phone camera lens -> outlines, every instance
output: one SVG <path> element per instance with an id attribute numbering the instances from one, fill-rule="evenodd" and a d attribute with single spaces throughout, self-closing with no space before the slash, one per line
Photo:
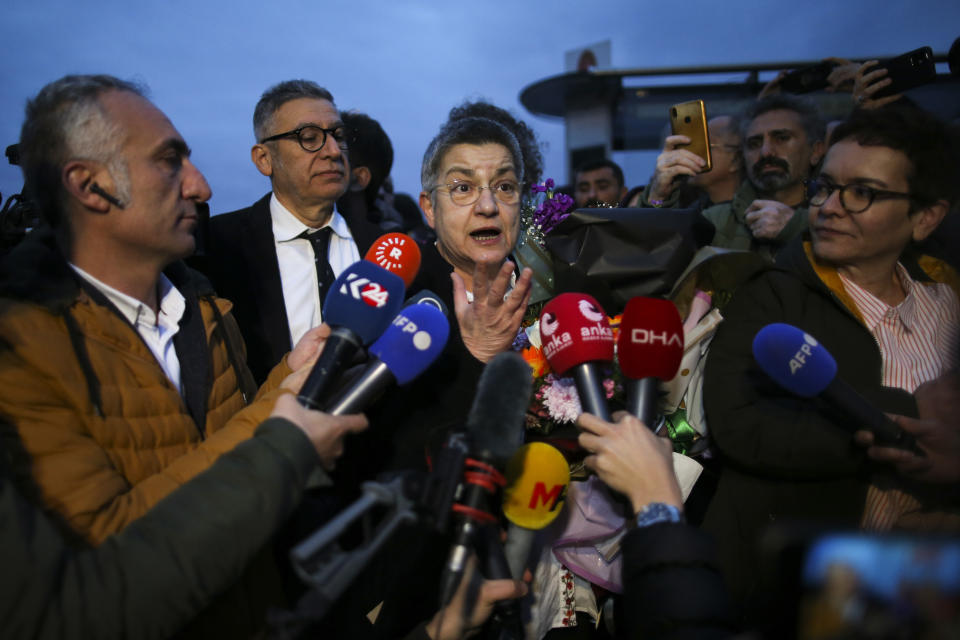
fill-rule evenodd
<path id="1" fill-rule="evenodd" d="M 686 116 L 684 119 L 685 123 L 689 123 L 688 124 L 691 122 L 691 118 L 690 116 Z"/>

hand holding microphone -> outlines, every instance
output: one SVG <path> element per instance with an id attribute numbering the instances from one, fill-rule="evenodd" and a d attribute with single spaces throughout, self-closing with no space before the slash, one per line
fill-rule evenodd
<path id="1" fill-rule="evenodd" d="M 648 429 L 644 429 L 635 416 L 618 412 L 616 423 L 606 421 L 589 414 L 582 414 L 577 422 L 582 431 L 578 439 L 580 445 L 591 454 L 583 461 L 606 485 L 629 498 L 634 513 L 638 513 L 645 506 L 654 502 L 670 504 L 683 509 L 682 493 L 676 479 L 673 466 L 672 447 L 670 440 L 657 436 Z"/>
<path id="2" fill-rule="evenodd" d="M 372 358 L 358 378 L 346 388 L 339 391 L 331 398 L 322 403 L 328 414 L 343 415 L 355 413 L 365 410 L 389 387 L 395 384 L 403 387 L 417 377 L 437 359 L 445 347 L 449 334 L 449 324 L 442 311 L 428 304 L 414 304 L 402 309 L 383 333 L 369 348 Z"/>
<path id="3" fill-rule="evenodd" d="M 467 561 L 479 540 L 478 532 L 482 527 L 496 523 L 498 510 L 495 505 L 499 497 L 498 485 L 506 484 L 501 472 L 509 458 L 522 442 L 524 419 L 532 391 L 532 378 L 529 365 L 515 352 L 503 352 L 489 362 L 480 377 L 477 391 L 467 420 L 466 433 L 468 450 L 467 469 L 463 472 L 464 482 L 456 503 L 453 508 L 457 518 L 454 540 L 441 581 L 441 607 L 449 603 L 464 573 Z M 507 569 L 506 575 L 489 577 L 505 578 L 510 576 Z"/>
<path id="4" fill-rule="evenodd" d="M 837 365 L 832 355 L 813 337 L 796 327 L 783 323 L 773 323 L 762 328 L 755 337 L 752 348 L 754 356 L 761 369 L 782 387 L 798 396 L 806 398 L 820 397 L 841 411 L 849 419 L 841 425 L 852 431 L 863 429 L 872 432 L 878 444 L 887 445 L 909 450 L 921 455 L 925 455 L 917 446 L 914 437 L 903 430 L 880 410 L 868 402 L 850 386 L 837 377 Z"/>
<path id="5" fill-rule="evenodd" d="M 331 332 L 321 353 L 302 387 L 298 396 L 302 404 L 310 408 L 322 409 L 322 398 L 360 348 L 371 343 L 385 331 L 403 304 L 404 284 L 401 278 L 370 262 L 358 261 L 343 271 L 330 288 L 324 304 L 324 320 L 331 328 Z"/>
<path id="6" fill-rule="evenodd" d="M 364 259 L 346 268 L 334 282 L 327 294 L 323 307 L 323 320 L 332 330 L 322 351 L 299 393 L 301 404 L 318 410 L 326 393 L 361 347 L 368 345 L 383 333 L 402 306 L 405 288 L 414 278 L 419 268 L 421 257 L 416 243 L 405 234 L 391 233 L 380 237 L 373 244 Z"/>

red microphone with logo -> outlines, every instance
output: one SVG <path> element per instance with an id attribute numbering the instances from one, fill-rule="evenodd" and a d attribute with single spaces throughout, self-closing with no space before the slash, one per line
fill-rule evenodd
<path id="1" fill-rule="evenodd" d="M 563 293 L 546 304 L 540 316 L 540 332 L 544 355 L 553 371 L 562 376 L 569 372 L 574 378 L 583 410 L 607 421 L 611 420 L 601 379 L 597 366 L 597 362 L 612 362 L 614 355 L 614 341 L 611 327 L 603 309 L 593 297 L 580 293 Z"/>
<path id="2" fill-rule="evenodd" d="M 674 304 L 667 300 L 645 297 L 635 297 L 628 301 L 622 316 L 618 341 L 618 358 L 621 371 L 626 379 L 627 410 L 652 429 L 656 416 L 658 389 L 660 380 L 669 380 L 675 377 L 684 353 L 684 342 L 682 320 Z"/>
<path id="3" fill-rule="evenodd" d="M 392 232 L 381 236 L 371 245 L 364 258 L 397 275 L 404 281 L 408 289 L 418 273 L 421 262 L 421 254 L 417 243 L 408 235 L 397 232 Z"/>

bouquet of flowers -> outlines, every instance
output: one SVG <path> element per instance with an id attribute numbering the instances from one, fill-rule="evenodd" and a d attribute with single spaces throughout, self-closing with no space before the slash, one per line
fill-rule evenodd
<path id="1" fill-rule="evenodd" d="M 543 436 L 548 436 L 559 426 L 574 423 L 582 411 L 580 401 L 573 378 L 559 376 L 552 371 L 543 353 L 539 325 L 539 315 L 546 301 L 530 305 L 525 319 L 512 345 L 512 349 L 519 352 L 531 367 L 534 380 L 534 396 L 526 417 L 526 428 Z M 622 375 L 614 362 L 603 373 L 603 384 L 607 400 L 623 401 Z M 609 319 L 615 342 L 619 333 L 621 315 Z"/>
<path id="2" fill-rule="evenodd" d="M 570 214 L 576 202 L 568 195 L 554 192 L 555 182 L 548 178 L 544 183 L 532 185 L 530 197 L 525 198 L 521 211 L 521 234 L 515 255 L 521 268 L 528 267 L 532 269 L 534 274 L 531 304 L 543 302 L 553 296 L 553 261 L 545 246 L 544 236 Z"/>

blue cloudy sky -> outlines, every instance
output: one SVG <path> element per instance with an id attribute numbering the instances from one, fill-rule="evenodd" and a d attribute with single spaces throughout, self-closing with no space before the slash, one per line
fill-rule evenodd
<path id="1" fill-rule="evenodd" d="M 249 161 L 252 110 L 262 90 L 279 80 L 302 77 L 315 80 L 332 91 L 339 106 L 367 112 L 381 122 L 393 140 L 396 156 L 393 174 L 398 190 L 418 193 L 420 156 L 452 106 L 468 98 L 485 97 L 523 117 L 541 137 L 548 175 L 563 181 L 563 126 L 557 121 L 530 115 L 519 102 L 519 93 L 527 84 L 563 72 L 565 50 L 610 39 L 613 66 L 623 68 L 816 59 L 833 54 L 858 59 L 894 55 L 926 44 L 943 53 L 960 33 L 960 3 L 956 0 L 796 0 L 792 2 L 753 0 L 651 2 L 647 0 L 529 2 L 492 0 L 470 3 L 286 0 L 252 2 L 245 0 L 73 0 L 0 0 L 0 146 L 17 141 L 24 101 L 46 83 L 66 73 L 108 73 L 145 82 L 155 103 L 166 112 L 193 148 L 195 162 L 207 176 L 213 190 L 212 211 L 220 212 L 244 206 L 268 191 L 268 184 Z M 0 158 L 0 191 L 5 199 L 22 187 L 19 171 Z M 651 168 L 650 153 L 640 158 L 622 157 L 631 183 L 644 182 Z"/>

